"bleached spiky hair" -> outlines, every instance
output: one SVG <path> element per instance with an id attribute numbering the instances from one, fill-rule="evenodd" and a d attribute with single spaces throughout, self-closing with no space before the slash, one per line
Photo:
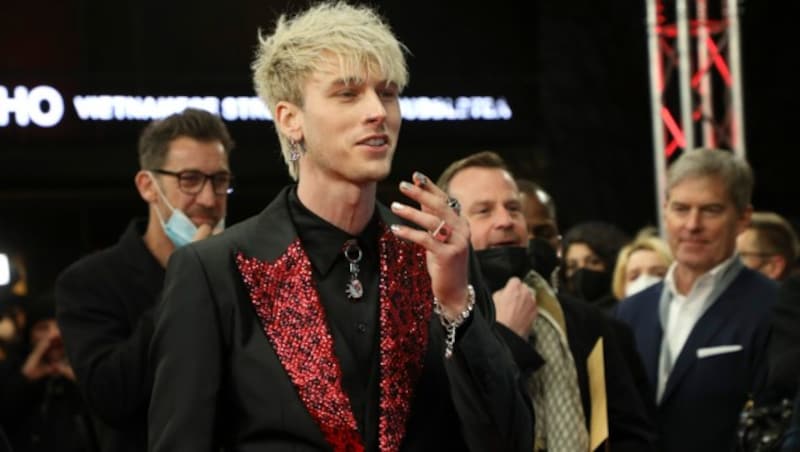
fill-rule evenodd
<path id="1" fill-rule="evenodd" d="M 401 92 L 409 80 L 404 53 L 407 49 L 396 38 L 389 27 L 375 11 L 367 7 L 350 5 L 344 2 L 323 2 L 292 17 L 283 15 L 278 19 L 274 32 L 270 35 L 259 34 L 259 46 L 252 66 L 255 89 L 275 117 L 277 102 L 286 101 L 302 107 L 304 99 L 303 86 L 309 76 L 323 65 L 331 54 L 337 58 L 343 75 L 380 74 L 381 78 L 396 85 Z M 282 153 L 292 179 L 297 179 L 297 162 L 291 160 L 289 139 L 281 134 L 277 127 Z"/>

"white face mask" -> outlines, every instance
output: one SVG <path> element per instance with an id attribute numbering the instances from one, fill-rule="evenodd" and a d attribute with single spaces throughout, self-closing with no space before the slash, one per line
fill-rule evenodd
<path id="1" fill-rule="evenodd" d="M 193 241 L 198 229 L 190 219 L 179 209 L 173 207 L 161 190 L 152 173 L 148 172 L 155 186 L 157 191 L 164 202 L 172 212 L 168 221 L 164 221 L 159 208 L 155 209 L 157 215 L 166 235 L 175 246 L 177 248 L 181 247 Z M 214 228 L 213 233 L 215 234 L 224 230 L 225 224 L 225 218 L 223 217 Z"/>
<path id="2" fill-rule="evenodd" d="M 625 287 L 625 296 L 628 297 L 645 289 L 663 280 L 664 278 L 653 275 L 646 273 L 642 273 L 634 280 L 627 283 Z"/>

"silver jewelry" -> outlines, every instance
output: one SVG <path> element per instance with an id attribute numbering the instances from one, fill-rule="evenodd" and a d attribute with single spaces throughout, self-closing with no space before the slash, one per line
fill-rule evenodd
<path id="1" fill-rule="evenodd" d="M 456 213 L 458 215 L 460 215 L 460 211 L 461 207 L 459 202 L 456 198 L 450 197 L 448 197 L 447 203 L 448 207 L 452 208 Z"/>
<path id="2" fill-rule="evenodd" d="M 441 325 L 444 327 L 446 333 L 445 344 L 445 358 L 450 358 L 453 353 L 456 333 L 456 329 L 465 322 L 470 315 L 474 308 L 475 302 L 475 291 L 472 285 L 468 283 L 468 304 L 465 310 L 458 314 L 453 318 L 449 318 L 444 312 L 439 301 L 435 296 L 433 302 L 434 305 L 433 310 L 439 317 Z"/>
<path id="3" fill-rule="evenodd" d="M 300 157 L 300 152 L 298 149 L 298 144 L 296 140 L 290 139 L 289 143 L 290 147 L 290 160 L 293 161 L 297 161 Z"/>
<path id="4" fill-rule="evenodd" d="M 343 248 L 343 254 L 349 263 L 350 279 L 346 286 L 345 293 L 352 300 L 357 301 L 362 297 L 364 292 L 363 285 L 358 278 L 359 268 L 358 263 L 362 260 L 363 254 L 355 239 L 351 239 L 346 241 Z"/>

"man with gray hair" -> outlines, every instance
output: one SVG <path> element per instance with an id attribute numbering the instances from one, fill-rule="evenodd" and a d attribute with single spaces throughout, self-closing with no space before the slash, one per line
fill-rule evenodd
<path id="1" fill-rule="evenodd" d="M 752 211 L 750 203 L 753 181 L 751 169 L 744 160 L 726 151 L 701 149 L 684 153 L 669 169 L 664 215 L 668 242 L 675 259 L 663 281 L 619 303 L 617 316 L 631 326 L 650 381 L 657 406 L 656 422 L 660 431 L 660 450 L 667 452 L 709 452 L 734 450 L 739 415 L 749 395 L 758 395 L 763 388 L 766 374 L 766 350 L 770 309 L 776 299 L 777 285 L 763 275 L 744 266 L 735 254 L 736 237 L 747 227 Z"/>

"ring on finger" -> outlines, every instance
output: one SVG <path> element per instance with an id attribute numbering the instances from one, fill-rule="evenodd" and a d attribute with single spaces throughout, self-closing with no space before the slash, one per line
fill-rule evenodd
<path id="1" fill-rule="evenodd" d="M 459 202 L 456 198 L 450 197 L 448 197 L 447 202 L 448 207 L 452 208 L 456 213 L 458 215 L 460 215 L 460 211 L 461 207 Z"/>
<path id="2" fill-rule="evenodd" d="M 451 235 L 453 230 L 452 226 L 448 225 L 443 219 L 431 234 L 434 239 L 442 243 L 446 243 L 449 239 Z"/>

